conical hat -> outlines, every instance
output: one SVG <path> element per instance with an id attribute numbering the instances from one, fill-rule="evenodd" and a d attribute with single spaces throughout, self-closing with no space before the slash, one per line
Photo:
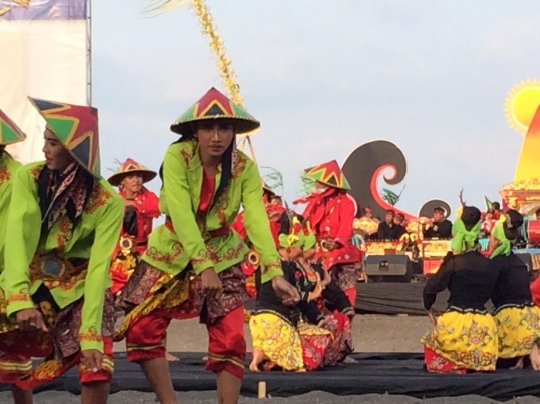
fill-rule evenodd
<path id="1" fill-rule="evenodd" d="M 175 121 L 171 126 L 171 131 L 178 134 L 185 134 L 189 124 L 193 122 L 204 120 L 223 119 L 227 119 L 235 121 L 236 133 L 239 134 L 250 132 L 258 128 L 260 124 L 256 119 L 239 106 L 234 103 L 223 94 L 215 88 L 211 88 L 205 95 Z"/>
<path id="2" fill-rule="evenodd" d="M 350 186 L 348 182 L 340 168 L 337 161 L 333 160 L 307 169 L 306 168 L 305 172 L 308 177 L 316 181 L 331 187 L 348 190 Z"/>
<path id="3" fill-rule="evenodd" d="M 156 172 L 149 169 L 129 157 L 126 161 L 121 164 L 117 170 L 108 180 L 109 183 L 114 186 L 119 186 L 126 175 L 133 174 L 137 174 L 141 175 L 143 179 L 143 183 L 146 183 L 152 180 L 157 176 Z"/>
<path id="4" fill-rule="evenodd" d="M 264 191 L 269 194 L 273 196 L 276 195 L 275 191 L 268 185 L 267 185 L 263 179 L 261 179 L 263 190 Z"/>
<path id="5" fill-rule="evenodd" d="M 75 159 L 88 171 L 97 178 L 100 178 L 100 165 L 99 146 L 98 123 L 98 109 L 87 106 L 81 106 L 32 98 L 28 97 L 31 102 L 46 121 L 48 127 Z"/>
<path id="6" fill-rule="evenodd" d="M 26 135 L 22 131 L 1 109 L 0 111 L 0 145 L 3 146 L 23 141 L 26 139 Z"/>

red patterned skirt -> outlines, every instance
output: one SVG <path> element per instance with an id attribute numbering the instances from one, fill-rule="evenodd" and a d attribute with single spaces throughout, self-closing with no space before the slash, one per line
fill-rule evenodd
<path id="1" fill-rule="evenodd" d="M 72 368 L 78 366 L 80 383 L 99 382 L 110 382 L 114 368 L 113 347 L 113 337 L 115 317 L 114 302 L 112 292 L 106 291 L 102 327 L 102 338 L 104 345 L 104 352 L 102 368 L 98 373 L 86 368 L 80 363 L 81 356 L 79 336 L 79 329 L 81 325 L 81 314 L 84 302 L 82 298 L 62 309 L 58 309 L 46 287 L 42 285 L 32 297 L 36 306 L 41 312 L 49 330 L 47 333 L 36 331 L 21 332 L 16 324 L 7 328 L 8 320 L 2 321 L 3 329 L 0 333 L 0 383 L 14 384 L 24 389 L 32 389 L 58 378 Z M 32 367 L 32 358 L 46 358 L 36 366 Z"/>
<path id="2" fill-rule="evenodd" d="M 332 312 L 326 311 L 324 315 L 325 319 L 325 329 L 329 330 L 332 334 L 332 339 L 327 348 L 324 362 L 325 366 L 334 366 L 345 359 L 348 355 L 354 351 L 349 317 L 342 313 L 337 311 Z"/>
<path id="3" fill-rule="evenodd" d="M 299 322 L 297 326 L 297 330 L 300 337 L 302 348 L 302 354 L 305 368 L 309 371 L 317 370 L 324 367 L 327 351 L 329 346 L 332 341 L 332 333 L 327 330 L 305 322 Z"/>
<path id="4" fill-rule="evenodd" d="M 219 274 L 222 284 L 222 295 L 218 298 L 206 298 L 201 289 L 200 277 L 187 270 L 176 277 L 163 273 L 142 260 L 126 285 L 117 301 L 117 305 L 128 312 L 115 336 L 116 341 L 126 338 L 128 360 L 134 362 L 165 357 L 164 340 L 171 320 L 193 318 L 199 316 L 202 323 L 206 324 L 209 337 L 209 358 L 206 369 L 217 373 L 226 371 L 242 379 L 246 350 L 243 325 L 244 321 L 243 303 L 247 298 L 245 287 L 245 277 L 240 267 L 235 265 Z"/>
<path id="5" fill-rule="evenodd" d="M 443 373 L 464 374 L 468 371 L 466 368 L 455 364 L 452 362 L 444 358 L 436 352 L 425 346 L 424 347 L 424 351 L 426 367 L 429 372 L 434 373 Z"/>

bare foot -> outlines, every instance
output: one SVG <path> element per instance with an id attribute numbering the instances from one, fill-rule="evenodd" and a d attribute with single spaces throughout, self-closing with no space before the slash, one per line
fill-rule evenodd
<path id="1" fill-rule="evenodd" d="M 535 372 L 536 371 L 540 371 L 540 352 L 539 348 L 535 344 L 532 351 L 530 355 L 531 364 Z"/>
<path id="2" fill-rule="evenodd" d="M 201 359 L 205 362 L 207 362 L 209 359 L 209 357 L 207 356 L 205 356 Z"/>
<path id="3" fill-rule="evenodd" d="M 264 358 L 264 354 L 263 353 L 259 348 L 255 347 L 252 350 L 252 361 L 249 367 L 250 371 L 255 372 L 260 372 L 259 367 L 259 365 L 263 362 Z"/>
<path id="4" fill-rule="evenodd" d="M 166 352 L 166 360 L 169 362 L 175 362 L 180 360 L 179 358 L 173 355 L 168 352 Z"/>
<path id="5" fill-rule="evenodd" d="M 258 365 L 253 359 L 249 366 L 249 370 L 253 372 L 260 372 L 260 368 L 259 370 Z"/>
<path id="6" fill-rule="evenodd" d="M 343 363 L 350 364 L 354 364 L 359 362 L 355 359 L 351 357 L 347 356 L 343 361 Z"/>
<path id="7" fill-rule="evenodd" d="M 515 366 L 510 369 L 512 370 L 518 370 L 523 369 L 524 365 L 524 357 L 520 357 L 518 360 L 518 361 Z"/>
<path id="8" fill-rule="evenodd" d="M 308 371 L 304 368 L 301 368 L 295 371 L 298 373 L 304 373 Z"/>

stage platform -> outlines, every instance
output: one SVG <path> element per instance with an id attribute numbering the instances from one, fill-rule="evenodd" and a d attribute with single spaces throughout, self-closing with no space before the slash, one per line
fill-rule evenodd
<path id="1" fill-rule="evenodd" d="M 304 373 L 288 373 L 277 371 L 272 372 L 254 373 L 247 371 L 242 390 L 243 395 L 256 396 L 258 382 L 265 381 L 267 385 L 267 393 L 274 397 L 288 397 L 318 390 L 338 395 L 389 394 L 426 398 L 471 395 L 478 395 L 502 401 L 526 395 L 540 396 L 540 374 L 529 370 L 516 371 L 506 370 L 488 374 L 448 375 L 429 374 L 423 370 L 423 358 L 421 354 L 397 353 L 399 354 L 356 354 L 352 355 L 358 362 L 316 372 Z M 210 391 L 215 389 L 215 375 L 204 370 L 203 353 L 178 353 L 182 361 L 170 363 L 171 374 L 174 386 L 177 391 Z M 118 354 L 115 366 L 115 372 L 111 392 L 128 391 L 148 391 L 148 385 L 138 365 L 128 363 L 123 354 Z M 71 371 L 61 379 L 38 390 L 61 390 L 78 394 L 80 390 L 76 371 Z M 1 386 L 3 391 L 7 386 Z"/>

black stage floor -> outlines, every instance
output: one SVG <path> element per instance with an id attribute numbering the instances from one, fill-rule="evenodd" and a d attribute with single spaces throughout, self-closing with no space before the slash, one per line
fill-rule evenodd
<path id="1" fill-rule="evenodd" d="M 502 401 L 521 396 L 540 396 L 540 374 L 529 370 L 514 371 L 502 370 L 494 373 L 459 375 L 445 375 L 429 374 L 423 370 L 423 358 L 421 354 L 399 353 L 395 354 L 354 354 L 353 356 L 358 362 L 316 372 L 302 373 L 267 372 L 258 374 L 247 372 L 243 384 L 243 395 L 256 396 L 258 381 L 265 381 L 267 385 L 267 393 L 274 397 L 288 397 L 318 390 L 338 395 L 389 394 L 426 398 L 471 395 L 478 395 Z M 202 361 L 203 353 L 178 353 L 182 361 L 170 364 L 172 380 L 176 391 L 207 391 L 215 389 L 215 377 L 212 373 L 206 372 Z M 112 392 L 132 390 L 139 391 L 148 391 L 148 385 L 139 367 L 126 361 L 124 354 L 118 354 L 115 366 L 115 373 L 112 386 Z M 76 393 L 80 393 L 76 371 L 71 371 L 65 376 L 39 390 L 61 390 Z M 1 386 L 3 391 L 7 386 Z"/>

